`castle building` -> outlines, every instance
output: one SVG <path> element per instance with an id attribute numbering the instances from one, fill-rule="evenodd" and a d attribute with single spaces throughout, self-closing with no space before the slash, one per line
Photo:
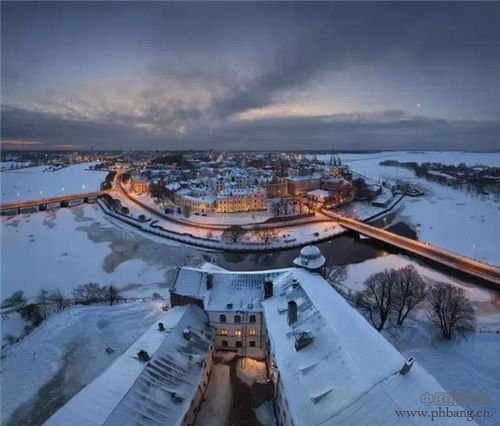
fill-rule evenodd
<path id="1" fill-rule="evenodd" d="M 215 351 L 230 351 L 238 356 L 265 359 L 274 405 L 277 424 L 281 426 L 314 425 L 376 425 L 397 424 L 428 425 L 428 417 L 398 417 L 397 412 L 429 411 L 428 401 L 420 396 L 446 393 L 436 380 L 411 357 L 406 359 L 347 302 L 318 272 L 326 261 L 317 246 L 305 246 L 294 262 L 297 267 L 259 272 L 233 272 L 220 269 L 179 268 L 170 292 L 171 309 L 159 319 L 166 326 L 163 331 L 155 324 L 102 374 L 82 390 L 48 420 L 48 426 L 77 426 L 158 424 L 192 426 L 206 396 Z M 472 425 L 461 406 L 446 406 L 452 415 L 454 425 Z M 149 355 L 141 360 L 135 355 L 145 347 Z"/>

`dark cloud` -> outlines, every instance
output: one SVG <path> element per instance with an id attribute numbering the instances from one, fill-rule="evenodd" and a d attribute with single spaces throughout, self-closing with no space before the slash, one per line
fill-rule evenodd
<path id="1" fill-rule="evenodd" d="M 399 149 L 403 146 L 409 146 L 413 149 L 471 149 L 470 142 L 472 137 L 475 142 L 473 150 L 490 150 L 498 148 L 498 136 L 500 132 L 500 122 L 450 121 L 419 116 L 410 116 L 401 111 L 383 111 L 376 113 L 343 114 L 308 117 L 293 117 L 226 123 L 208 132 L 197 131 L 187 137 L 181 135 L 157 136 L 131 126 L 63 118 L 47 114 L 6 107 L 2 110 L 2 138 L 11 141 L 45 141 L 45 147 L 56 149 L 59 145 L 71 143 L 80 145 L 87 149 L 94 145 L 101 149 L 128 149 L 132 146 L 136 149 L 244 149 L 342 149 L 346 150 L 381 149 Z"/>
<path id="2" fill-rule="evenodd" d="M 265 2 L 201 3 L 167 2 L 23 3 L 3 2 L 2 6 L 2 96 L 7 106 L 2 113 L 2 135 L 10 139 L 40 140 L 50 145 L 100 143 L 118 148 L 167 147 L 275 148 L 325 147 L 339 143 L 344 148 L 430 148 L 434 147 L 484 149 L 499 148 L 497 124 L 492 118 L 500 117 L 500 3 L 413 2 Z M 310 96 L 324 104 L 326 115 L 310 117 L 266 118 L 251 121 L 243 120 L 240 113 L 274 106 L 292 99 L 298 106 Z M 130 87 L 141 87 L 129 99 L 114 88 L 104 86 L 101 93 L 90 92 L 96 81 L 117 82 L 124 74 Z M 359 82 L 369 81 L 372 87 L 364 86 L 351 106 L 349 90 L 356 91 L 356 83 L 349 81 L 349 71 L 357 67 Z M 400 110 L 419 101 L 424 91 L 429 108 L 422 117 Z M 343 80 L 325 94 L 310 91 L 314 81 L 331 82 L 341 73 Z M 343 106 L 359 113 L 333 115 Z M 336 109 L 337 98 L 347 100 Z M 367 114 L 376 108 L 383 111 Z"/>

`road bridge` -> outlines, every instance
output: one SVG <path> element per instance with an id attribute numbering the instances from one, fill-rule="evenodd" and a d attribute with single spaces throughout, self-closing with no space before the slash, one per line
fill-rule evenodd
<path id="1" fill-rule="evenodd" d="M 356 232 L 360 234 L 383 242 L 432 261 L 480 279 L 492 284 L 492 287 L 500 290 L 500 268 L 494 266 L 459 254 L 448 251 L 425 242 L 410 239 L 373 226 L 355 219 L 345 217 L 326 210 L 322 211 L 345 228 Z"/>

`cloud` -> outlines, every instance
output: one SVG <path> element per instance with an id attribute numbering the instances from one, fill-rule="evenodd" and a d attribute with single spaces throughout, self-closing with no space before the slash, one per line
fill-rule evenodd
<path id="1" fill-rule="evenodd" d="M 2 138 L 7 141 L 43 141 L 43 147 L 58 149 L 94 148 L 99 149 L 150 149 L 167 150 L 190 149 L 222 149 L 263 150 L 276 149 L 280 150 L 329 149 L 355 150 L 412 149 L 437 149 L 492 150 L 499 149 L 500 121 L 455 121 L 411 115 L 399 110 L 388 110 L 366 113 L 333 114 L 329 115 L 276 117 L 264 119 L 228 121 L 220 122 L 217 126 L 188 129 L 183 126 L 162 134 L 153 133 L 132 123 L 128 125 L 109 122 L 105 123 L 88 120 L 76 120 L 49 114 L 9 107 L 3 107 Z M 475 141 L 474 146 L 469 145 L 471 140 Z"/>
<path id="2" fill-rule="evenodd" d="M 39 145 L 43 145 L 43 143 L 39 141 L 27 140 L 23 140 L 5 139 L 7 140 L 2 139 L 0 142 L 0 145 L 5 147 L 7 148 L 30 147 L 34 147 Z"/>

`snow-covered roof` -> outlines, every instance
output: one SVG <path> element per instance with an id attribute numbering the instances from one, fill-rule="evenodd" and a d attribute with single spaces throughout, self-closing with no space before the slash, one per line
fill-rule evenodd
<path id="1" fill-rule="evenodd" d="M 159 332 L 156 323 L 141 337 L 103 373 L 76 395 L 47 421 L 45 425 L 62 426 L 72 425 L 77 426 L 159 424 L 177 425 L 182 424 L 201 379 L 202 370 L 213 340 L 213 331 L 207 324 L 207 317 L 201 308 L 193 305 L 171 308 L 159 321 L 165 325 L 165 332 Z M 147 351 L 152 360 L 146 363 L 138 360 L 137 353 L 141 350 Z M 184 339 L 183 332 L 188 326 L 190 330 L 190 340 Z"/>
<path id="2" fill-rule="evenodd" d="M 428 410 L 420 398 L 423 393 L 445 392 L 438 382 L 417 363 L 405 376 L 398 374 L 406 359 L 325 281 L 320 276 L 299 268 L 294 268 L 274 279 L 274 296 L 263 301 L 264 315 L 275 363 L 283 386 L 283 391 L 295 424 L 322 425 L 361 425 L 406 424 L 428 424 L 429 419 L 416 417 L 409 419 L 397 418 L 394 410 Z M 296 336 L 304 332 L 313 338 L 313 342 L 297 351 L 295 347 Z M 297 303 L 297 322 L 288 325 L 287 308 L 290 299 Z M 464 419 L 454 418 L 454 424 L 471 424 Z M 297 279 L 299 286 L 292 286 L 292 279 Z M 457 410 L 461 407 L 449 407 Z"/>
<path id="3" fill-rule="evenodd" d="M 197 298 L 203 301 L 204 308 L 209 311 L 244 310 L 261 310 L 261 303 L 263 296 L 263 284 L 266 279 L 272 279 L 280 274 L 280 271 L 247 272 L 243 273 L 218 271 L 210 272 L 202 270 L 190 268 L 179 268 L 174 285 L 171 291 L 177 294 Z M 208 275 L 212 275 L 212 287 L 208 290 L 207 283 L 207 279 Z"/>
<path id="4" fill-rule="evenodd" d="M 325 190 L 321 189 L 317 189 L 309 191 L 308 190 L 307 194 L 325 198 L 330 196 L 330 191 Z"/>
<path id="5" fill-rule="evenodd" d="M 313 245 L 307 245 L 300 250 L 299 256 L 294 259 L 293 263 L 298 266 L 308 269 L 313 270 L 320 268 L 325 264 L 326 260 L 324 256 L 322 255 L 320 250 L 317 246 Z"/>

